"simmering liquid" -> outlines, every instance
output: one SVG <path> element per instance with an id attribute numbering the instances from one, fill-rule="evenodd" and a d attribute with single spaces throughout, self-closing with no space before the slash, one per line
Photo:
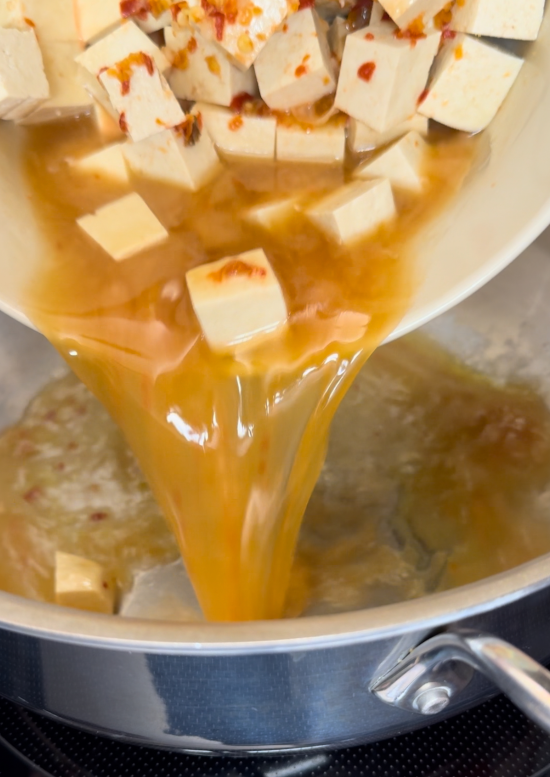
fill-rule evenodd
<path id="1" fill-rule="evenodd" d="M 474 156 L 474 140 L 444 135 L 432 147 L 426 169 L 429 185 L 421 197 L 397 195 L 398 218 L 371 238 L 346 249 L 330 243 L 298 213 L 272 234 L 259 233 L 240 219 L 244 208 L 266 198 L 295 191 L 312 198 L 346 179 L 348 172 L 339 168 L 294 165 L 290 167 L 228 161 L 221 176 L 195 196 L 138 181 L 132 183 L 171 233 L 168 242 L 120 263 L 114 262 L 81 232 L 74 220 L 126 192 L 102 179 L 76 174 L 66 162 L 99 146 L 93 125 L 83 121 L 26 131 L 25 165 L 37 196 L 37 214 L 52 247 L 28 293 L 28 315 L 51 340 L 120 426 L 173 530 L 204 613 L 211 620 L 238 620 L 281 617 L 301 519 L 324 460 L 330 423 L 340 401 L 360 367 L 406 311 L 414 288 L 413 238 L 461 184 Z M 264 248 L 281 283 L 290 315 L 285 332 L 229 356 L 212 352 L 203 339 L 186 291 L 185 272 L 198 264 L 257 247 Z"/>

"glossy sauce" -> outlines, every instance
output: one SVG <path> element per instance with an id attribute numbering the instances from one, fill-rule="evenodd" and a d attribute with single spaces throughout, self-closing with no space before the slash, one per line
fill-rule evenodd
<path id="1" fill-rule="evenodd" d="M 426 171 L 430 183 L 423 197 L 397 195 L 398 219 L 369 239 L 346 249 L 331 244 L 298 214 L 274 234 L 256 232 L 240 219 L 244 207 L 292 190 L 311 198 L 341 182 L 350 173 L 339 168 L 228 162 L 221 176 L 195 196 L 138 181 L 133 183 L 171 233 L 169 242 L 117 264 L 79 230 L 74 219 L 125 193 L 102 180 L 73 173 L 66 161 L 98 147 L 93 125 L 81 121 L 28 131 L 26 146 L 27 171 L 36 194 L 36 211 L 50 239 L 51 251 L 28 293 L 28 315 L 56 346 L 121 427 L 175 535 L 205 615 L 215 620 L 241 620 L 282 616 L 300 522 L 324 460 L 330 423 L 338 404 L 363 363 L 406 312 L 415 285 L 413 239 L 461 185 L 474 157 L 475 141 L 451 135 L 441 137 L 431 151 Z M 185 272 L 195 265 L 260 246 L 264 248 L 282 285 L 291 317 L 284 333 L 231 355 L 213 354 L 203 340 L 186 291 Z"/>

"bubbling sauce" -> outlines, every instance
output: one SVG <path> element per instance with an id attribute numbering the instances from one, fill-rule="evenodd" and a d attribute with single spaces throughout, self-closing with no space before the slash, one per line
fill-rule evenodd
<path id="1" fill-rule="evenodd" d="M 426 169 L 428 184 L 421 197 L 397 193 L 398 215 L 392 224 L 363 241 L 346 248 L 330 243 L 298 213 L 273 233 L 257 232 L 240 218 L 245 207 L 292 191 L 311 198 L 346 180 L 350 172 L 339 167 L 291 166 L 226 161 L 223 174 L 195 195 L 136 180 L 132 183 L 170 232 L 169 241 L 123 262 L 114 262 L 80 231 L 74 220 L 128 191 L 104 180 L 76 173 L 66 161 L 96 149 L 100 145 L 92 124 L 84 121 L 26 130 L 26 169 L 34 190 L 37 215 L 49 239 L 50 249 L 28 291 L 27 314 L 65 357 L 74 371 L 101 401 L 123 431 L 174 534 L 205 616 L 213 620 L 274 619 L 282 615 L 301 519 L 323 463 L 332 416 L 361 366 L 407 310 L 415 284 L 412 240 L 460 186 L 472 162 L 476 141 L 454 135 L 442 136 L 432 145 Z M 204 342 L 186 290 L 185 273 L 195 265 L 262 246 L 282 285 L 290 316 L 284 332 L 230 354 L 213 353 Z"/>

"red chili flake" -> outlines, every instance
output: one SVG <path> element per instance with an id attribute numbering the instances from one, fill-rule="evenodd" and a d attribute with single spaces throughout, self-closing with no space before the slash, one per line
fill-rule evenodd
<path id="1" fill-rule="evenodd" d="M 121 81 L 121 91 L 122 95 L 128 94 L 130 90 L 130 82 L 134 68 L 144 66 L 151 77 L 154 73 L 155 66 L 152 58 L 144 52 L 134 52 L 124 59 L 114 64 L 114 66 L 107 69 L 108 75 Z"/>
<path id="2" fill-rule="evenodd" d="M 313 8 L 315 4 L 315 0 L 299 0 L 299 5 L 298 10 L 303 10 L 309 8 Z"/>
<path id="3" fill-rule="evenodd" d="M 418 98 L 417 103 L 418 106 L 422 104 L 425 100 L 429 94 L 429 90 L 425 88 Z"/>
<path id="4" fill-rule="evenodd" d="M 25 19 L 23 19 L 26 24 L 32 28 L 35 28 L 36 26 L 34 22 L 30 18 L 26 17 L 23 18 Z"/>
<path id="5" fill-rule="evenodd" d="M 451 29 L 445 28 L 442 32 L 442 39 L 445 40 L 449 39 L 453 39 L 456 37 L 457 33 Z"/>
<path id="6" fill-rule="evenodd" d="M 254 97 L 250 94 L 245 92 L 241 92 L 234 96 L 230 104 L 230 109 L 234 112 L 238 113 L 242 113 L 245 102 L 254 102 Z"/>
<path id="7" fill-rule="evenodd" d="M 191 53 L 195 52 L 198 46 L 197 41 L 195 37 L 191 37 L 188 42 L 187 46 L 187 50 Z"/>
<path id="8" fill-rule="evenodd" d="M 64 462 L 59 462 L 55 464 L 54 469 L 57 471 L 64 471 L 66 466 Z"/>
<path id="9" fill-rule="evenodd" d="M 357 73 L 357 77 L 367 82 L 370 82 L 376 69 L 376 64 L 373 62 L 366 62 L 361 65 L 358 69 Z"/>
<path id="10" fill-rule="evenodd" d="M 128 133 L 128 125 L 126 119 L 125 112 L 120 113 L 119 122 L 119 126 L 122 132 L 127 133 Z"/>
<path id="11" fill-rule="evenodd" d="M 364 36 L 366 40 L 368 40 L 370 41 L 375 39 L 375 36 L 371 33 L 369 32 Z"/>
<path id="12" fill-rule="evenodd" d="M 225 22 L 232 23 L 236 22 L 236 13 L 229 13 L 225 14 L 209 3 L 208 0 L 201 0 L 201 6 L 206 13 L 213 21 L 217 41 L 222 41 L 223 39 Z"/>
<path id="13" fill-rule="evenodd" d="M 67 446 L 67 449 L 71 451 L 78 449 L 79 445 L 75 441 L 71 441 Z"/>
<path id="14" fill-rule="evenodd" d="M 107 589 L 107 591 L 109 587 L 107 582 L 105 581 L 103 581 L 102 585 L 104 589 Z"/>
<path id="15" fill-rule="evenodd" d="M 217 283 L 223 283 L 227 278 L 240 277 L 265 277 L 267 273 L 265 268 L 245 262 L 239 259 L 235 259 L 228 262 L 219 270 L 209 273 L 207 277 Z"/>
<path id="16" fill-rule="evenodd" d="M 239 129 L 243 126 L 243 120 L 241 115 L 237 115 L 228 122 L 228 126 L 229 130 L 233 131 L 237 131 Z"/>
<path id="17" fill-rule="evenodd" d="M 109 517 L 108 516 L 108 512 L 99 511 L 95 512 L 90 515 L 90 520 L 93 522 L 99 522 L 104 520 Z"/>
<path id="18" fill-rule="evenodd" d="M 288 24 L 285 23 L 282 28 L 283 33 L 286 33 L 288 30 Z"/>
<path id="19" fill-rule="evenodd" d="M 225 24 L 225 18 L 224 14 L 220 13 L 216 13 L 212 15 L 214 23 L 214 27 L 216 32 L 216 39 L 219 41 L 223 41 L 224 28 Z"/>
<path id="20" fill-rule="evenodd" d="M 151 11 L 151 5 L 149 0 L 121 0 L 120 5 L 120 13 L 123 18 L 127 18 L 136 17 L 142 20 L 145 20 Z"/>
<path id="21" fill-rule="evenodd" d="M 307 74 L 308 70 L 306 65 L 302 64 L 296 68 L 295 73 L 296 78 L 299 78 L 306 74 Z"/>
<path id="22" fill-rule="evenodd" d="M 29 503 L 33 503 L 40 498 L 43 494 L 43 489 L 38 486 L 34 486 L 25 493 L 22 497 Z"/>

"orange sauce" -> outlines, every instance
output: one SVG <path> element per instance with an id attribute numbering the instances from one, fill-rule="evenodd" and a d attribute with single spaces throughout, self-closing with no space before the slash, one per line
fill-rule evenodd
<path id="1" fill-rule="evenodd" d="M 26 131 L 26 169 L 37 196 L 37 216 L 49 238 L 50 249 L 28 291 L 27 313 L 117 421 L 135 455 L 175 536 L 206 618 L 217 620 L 278 618 L 283 610 L 300 522 L 324 460 L 331 418 L 360 367 L 406 312 L 415 286 L 413 242 L 422 226 L 440 209 L 461 184 L 474 156 L 475 140 L 443 135 L 432 149 L 426 171 L 429 184 L 422 197 L 397 195 L 399 214 L 394 223 L 354 246 L 340 247 L 330 243 L 298 213 L 273 233 L 258 232 L 241 220 L 243 209 L 264 199 L 295 191 L 308 198 L 340 183 L 350 175 L 348 169 L 227 162 L 220 177 L 195 195 L 135 180 L 133 184 L 171 233 L 167 243 L 116 263 L 81 232 L 74 220 L 128 191 L 97 178 L 75 173 L 66 160 L 94 150 L 100 144 L 91 123 L 81 121 Z M 289 324 L 284 333 L 229 355 L 213 354 L 203 339 L 186 291 L 185 272 L 196 265 L 259 247 L 265 250 L 282 285 L 289 311 Z"/>

